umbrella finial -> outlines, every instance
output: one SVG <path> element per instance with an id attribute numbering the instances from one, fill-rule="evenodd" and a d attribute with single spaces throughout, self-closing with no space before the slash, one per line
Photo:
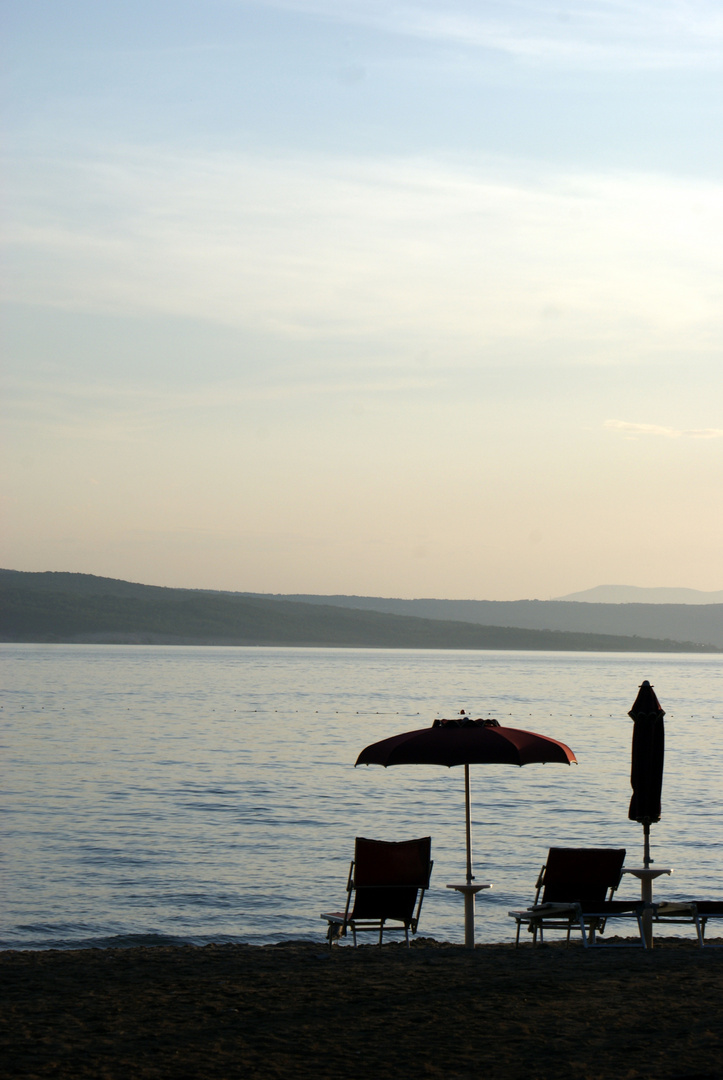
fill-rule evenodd
<path id="1" fill-rule="evenodd" d="M 644 680 L 639 687 L 638 694 L 632 707 L 628 714 L 634 721 L 640 714 L 647 714 L 659 716 L 664 716 L 665 714 L 657 698 L 652 685 L 648 680 Z"/>

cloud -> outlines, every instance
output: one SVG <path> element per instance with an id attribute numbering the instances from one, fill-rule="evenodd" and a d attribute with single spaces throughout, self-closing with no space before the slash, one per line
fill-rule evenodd
<path id="1" fill-rule="evenodd" d="M 121 146 L 98 156 L 37 169 L 31 160 L 18 175 L 10 251 L 9 298 L 17 303 L 76 311 L 194 318 L 309 347 L 312 342 L 364 343 L 368 353 L 426 350 L 452 364 L 498 363 L 501 356 L 579 364 L 644 362 L 648 356 L 711 355 L 723 331 L 721 280 L 723 276 L 723 188 L 716 184 L 639 174 L 592 174 L 553 172 L 498 159 L 434 162 L 419 158 L 358 159 L 332 155 L 174 154 Z M 52 190 L 41 178 L 51 174 Z"/>
<path id="2" fill-rule="evenodd" d="M 66 376 L 43 379 L 3 379 L 4 422 L 7 429 L 43 430 L 65 439 L 116 442 L 138 441 L 157 428 L 168 428 L 179 422 L 187 425 L 229 412 L 237 416 L 262 404 L 281 405 L 323 399 L 353 401 L 358 404 L 386 397 L 415 394 L 428 396 L 439 390 L 439 381 L 430 377 L 400 376 L 394 369 L 388 372 L 353 372 L 345 377 L 321 371 L 314 377 L 289 378 L 280 383 L 262 375 L 254 384 L 239 380 L 215 381 L 183 391 L 157 383 L 142 383 L 124 377 L 113 382 L 102 381 L 91 384 L 69 381 Z"/>
<path id="3" fill-rule="evenodd" d="M 605 428 L 618 431 L 627 436 L 655 436 L 676 439 L 680 438 L 707 439 L 723 438 L 723 429 L 713 428 L 689 429 L 678 429 L 651 424 L 638 423 L 609 419 L 604 424 Z"/>
<path id="4" fill-rule="evenodd" d="M 458 0 L 450 5 L 428 0 L 409 0 L 405 3 L 390 5 L 382 0 L 265 0 L 261 6 L 316 15 L 342 22 L 354 23 L 401 35 L 486 49 L 536 64 L 550 64 L 576 69 L 662 69 L 719 67 L 723 58 L 723 17 L 719 5 L 707 0 L 695 0 L 684 5 L 676 0 L 637 0 L 571 0 L 563 5 L 557 0 Z"/>

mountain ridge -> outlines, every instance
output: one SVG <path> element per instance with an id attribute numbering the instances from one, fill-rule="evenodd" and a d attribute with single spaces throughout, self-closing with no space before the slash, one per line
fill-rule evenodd
<path id="1" fill-rule="evenodd" d="M 555 601 L 609 603 L 617 604 L 632 603 L 702 605 L 723 603 L 723 590 L 715 591 L 705 591 L 680 587 L 644 587 L 620 585 L 604 585 L 554 598 Z"/>
<path id="2" fill-rule="evenodd" d="M 466 621 L 480 625 L 584 633 L 596 633 L 689 641 L 698 644 L 710 644 L 723 651 L 723 605 L 610 604 L 530 600 L 510 601 L 447 600 L 434 598 L 402 599 L 345 595 L 317 596 L 310 594 L 254 594 L 249 595 L 294 602 L 323 604 L 438 620 Z"/>
<path id="3" fill-rule="evenodd" d="M 723 605 L 689 609 L 718 616 L 713 630 L 690 623 L 694 633 L 680 636 L 668 632 L 670 620 L 653 620 L 653 633 L 639 631 L 634 620 L 622 619 L 623 630 L 608 632 L 594 616 L 603 605 L 531 601 L 497 602 L 489 601 L 397 600 L 363 597 L 328 597 L 175 589 L 81 574 L 0 570 L 0 641 L 18 641 L 186 644 L 267 644 L 400 648 L 535 649 L 590 651 L 723 651 Z M 619 608 L 653 608 L 658 616 L 668 609 L 649 605 L 623 605 Z M 555 612 L 568 618 L 548 627 Z M 594 617 L 580 626 L 580 613 Z"/>

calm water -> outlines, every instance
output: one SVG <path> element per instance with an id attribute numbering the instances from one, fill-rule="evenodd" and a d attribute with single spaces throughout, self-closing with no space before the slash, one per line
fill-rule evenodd
<path id="1" fill-rule="evenodd" d="M 662 821 L 652 828 L 653 857 L 676 871 L 655 888 L 661 898 L 723 896 L 723 665 L 719 657 L 543 653 L 1 645 L 0 733 L 3 763 L 2 948 L 168 942 L 324 940 L 319 912 L 341 905 L 355 835 L 395 839 L 431 834 L 435 866 L 419 932 L 440 940 L 463 941 L 461 898 L 444 887 L 464 875 L 464 771 L 416 766 L 353 768 L 357 753 L 368 743 L 462 709 L 562 739 L 577 752 L 579 766 L 472 767 L 474 853 L 478 879 L 495 884 L 478 902 L 477 941 L 509 941 L 513 925 L 506 911 L 532 899 L 535 877 L 550 844 L 626 846 L 628 866 L 642 861 L 642 827 L 627 820 L 631 724 L 627 714 L 643 678 L 651 681 L 666 712 L 667 749 Z M 619 896 L 636 894 L 635 882 L 625 878 Z"/>

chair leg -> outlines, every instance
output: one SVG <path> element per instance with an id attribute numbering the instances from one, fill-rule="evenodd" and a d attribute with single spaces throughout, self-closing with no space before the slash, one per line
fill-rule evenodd
<path id="1" fill-rule="evenodd" d="M 328 921 L 326 937 L 330 948 L 341 938 L 346 936 L 347 930 L 347 925 L 338 923 L 336 922 Z"/>

